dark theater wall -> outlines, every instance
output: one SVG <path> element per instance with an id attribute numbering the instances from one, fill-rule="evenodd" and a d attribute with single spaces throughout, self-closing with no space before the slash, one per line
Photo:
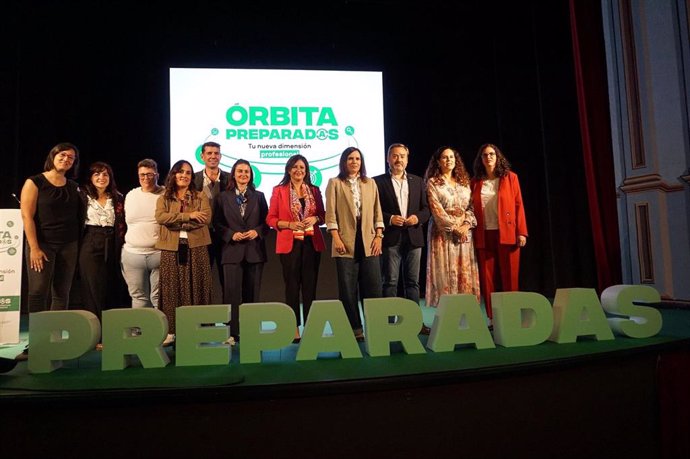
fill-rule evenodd
<path id="1" fill-rule="evenodd" d="M 0 149 L 5 167 L 0 198 L 1 207 L 17 207 L 10 193 L 18 193 L 26 177 L 40 171 L 48 150 L 58 141 L 73 141 L 81 150 L 82 171 L 93 161 L 104 160 L 113 165 L 119 187 L 125 192 L 136 185 L 135 163 L 146 156 L 158 160 L 163 171 L 168 168 L 169 134 L 168 68 L 173 67 L 210 67 L 375 70 L 383 72 L 386 142 L 403 142 L 411 146 L 410 172 L 423 175 L 430 153 L 445 143 L 459 148 L 469 169 L 479 144 L 492 141 L 503 149 L 521 179 L 530 235 L 522 260 L 521 288 L 552 296 L 558 287 L 594 287 L 596 282 L 581 153 L 567 1 L 427 1 L 409 5 L 395 1 L 272 2 L 195 1 L 191 2 L 75 1 L 47 2 L 14 0 L 0 6 L 4 22 L 0 36 Z M 368 151 L 362 148 L 368 162 L 385 160 L 385 152 Z"/>

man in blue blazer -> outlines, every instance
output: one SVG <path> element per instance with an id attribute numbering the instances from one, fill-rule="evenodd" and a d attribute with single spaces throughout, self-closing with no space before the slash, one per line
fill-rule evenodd
<path id="1" fill-rule="evenodd" d="M 212 209 L 219 194 L 227 189 L 230 177 L 230 174 L 220 169 L 220 161 L 222 157 L 220 148 L 220 144 L 210 141 L 202 144 L 201 158 L 204 163 L 204 168 L 194 174 L 194 182 L 195 186 L 198 191 L 203 191 L 209 200 Z M 212 243 L 209 247 L 209 256 L 212 270 L 215 264 L 219 273 L 212 272 L 213 277 L 217 279 L 214 284 L 219 281 L 221 288 L 224 280 L 222 272 L 221 257 L 221 250 L 222 242 L 214 230 L 214 226 L 211 222 L 209 227 L 211 235 Z M 218 301 L 218 298 L 214 296 L 214 301 Z"/>
<path id="2" fill-rule="evenodd" d="M 388 173 L 374 177 L 379 190 L 379 197 L 385 225 L 382 260 L 383 282 L 383 296 L 388 297 L 398 296 L 398 282 L 401 264 L 402 268 L 405 297 L 419 303 L 420 295 L 419 279 L 422 249 L 425 239 L 423 227 L 430 217 L 425 186 L 421 177 L 406 172 L 409 156 L 409 148 L 402 143 L 394 143 L 388 147 L 387 160 L 390 169 Z M 429 328 L 423 325 L 421 333 L 428 334 Z"/>

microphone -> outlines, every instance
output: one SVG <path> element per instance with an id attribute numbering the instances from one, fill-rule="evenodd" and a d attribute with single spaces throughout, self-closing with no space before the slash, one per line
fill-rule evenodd
<path id="1" fill-rule="evenodd" d="M 15 193 L 11 193 L 11 195 L 17 202 L 17 203 L 21 205 L 21 203 L 19 199 Z"/>

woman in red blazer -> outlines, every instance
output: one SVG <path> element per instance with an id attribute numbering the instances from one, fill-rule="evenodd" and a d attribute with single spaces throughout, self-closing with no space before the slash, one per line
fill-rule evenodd
<path id="1" fill-rule="evenodd" d="M 312 184 L 307 159 L 300 154 L 290 157 L 286 164 L 284 178 L 273 190 L 266 223 L 277 230 L 276 251 L 282 263 L 286 302 L 295 312 L 298 325 L 302 324 L 300 313 L 300 290 L 302 297 L 304 322 L 315 297 L 321 253 L 326 247 L 319 225 L 325 223 L 325 212 L 320 189 Z M 296 329 L 295 340 L 299 341 L 299 329 Z"/>
<path id="2" fill-rule="evenodd" d="M 477 222 L 474 235 L 474 242 L 478 257 L 479 266 L 480 288 L 485 300 L 486 310 L 491 325 L 492 318 L 491 295 L 494 291 L 518 291 L 520 248 L 525 246 L 528 234 L 520 187 L 517 175 L 510 171 L 510 164 L 497 146 L 490 144 L 485 144 L 480 147 L 474 162 L 474 177 L 471 182 L 473 207 Z"/>

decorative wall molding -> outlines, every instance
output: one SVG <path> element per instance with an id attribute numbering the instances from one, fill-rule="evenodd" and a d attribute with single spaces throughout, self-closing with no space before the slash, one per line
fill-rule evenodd
<path id="1" fill-rule="evenodd" d="M 661 175 L 657 174 L 647 174 L 643 175 L 626 178 L 623 183 L 618 189 L 627 194 L 643 192 L 656 190 L 667 193 L 684 191 L 683 185 L 679 183 L 677 184 L 668 183 L 662 179 Z"/>
<path id="2" fill-rule="evenodd" d="M 687 170 L 685 174 L 680 176 L 679 179 L 684 181 L 685 183 L 690 185 L 690 170 Z"/>
<path id="3" fill-rule="evenodd" d="M 623 72 L 625 80 L 626 101 L 630 146 L 630 157 L 632 170 L 646 167 L 646 157 L 644 149 L 644 140 L 640 97 L 640 93 L 636 52 L 635 36 L 633 24 L 633 14 L 630 0 L 619 0 L 623 66 Z"/>
<path id="4" fill-rule="evenodd" d="M 639 260 L 640 280 L 641 283 L 654 283 L 654 271 L 652 242 L 651 227 L 650 222 L 649 207 L 648 203 L 636 203 L 635 210 L 637 234 L 637 239 Z"/>

